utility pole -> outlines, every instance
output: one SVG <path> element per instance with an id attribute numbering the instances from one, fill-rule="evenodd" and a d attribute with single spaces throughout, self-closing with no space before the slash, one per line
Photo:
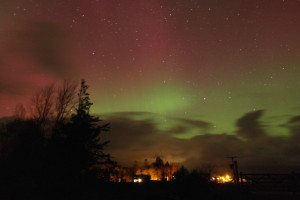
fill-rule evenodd
<path id="1" fill-rule="evenodd" d="M 234 160 L 238 157 L 236 156 L 229 156 L 231 157 L 227 157 L 225 158 L 230 158 L 231 160 L 230 168 L 231 168 L 233 172 L 234 182 L 235 183 L 237 183 L 235 184 L 239 183 L 239 178 L 238 165 L 237 160 Z"/>

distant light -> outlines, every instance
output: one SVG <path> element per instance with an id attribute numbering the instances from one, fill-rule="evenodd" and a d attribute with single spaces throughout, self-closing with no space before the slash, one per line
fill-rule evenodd
<path id="1" fill-rule="evenodd" d="M 133 182 L 137 183 L 141 183 L 143 180 L 140 178 L 136 178 L 138 179 L 134 179 Z"/>
<path id="2" fill-rule="evenodd" d="M 231 176 L 226 174 L 227 175 L 221 176 L 219 176 L 211 177 L 211 181 L 219 183 L 226 183 L 234 181 L 233 180 Z"/>

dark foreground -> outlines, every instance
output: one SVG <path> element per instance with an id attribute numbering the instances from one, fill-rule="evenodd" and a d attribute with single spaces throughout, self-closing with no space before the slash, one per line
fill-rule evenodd
<path id="1" fill-rule="evenodd" d="M 42 189 L 40 188 L 30 189 L 20 188 L 10 189 L 12 188 L 1 189 L 1 193 L 0 200 L 15 200 L 19 199 L 42 200 L 58 199 L 71 200 L 112 200 L 116 199 L 125 200 L 188 200 L 201 199 L 208 200 L 212 199 L 221 200 L 225 199 L 236 200 L 257 200 L 268 200 L 291 199 L 300 199 L 300 193 L 293 191 L 262 191 L 258 190 L 254 191 L 251 189 L 231 184 L 199 184 L 185 183 L 163 182 L 150 182 L 146 183 L 100 183 L 87 186 L 69 186 L 46 188 Z"/>

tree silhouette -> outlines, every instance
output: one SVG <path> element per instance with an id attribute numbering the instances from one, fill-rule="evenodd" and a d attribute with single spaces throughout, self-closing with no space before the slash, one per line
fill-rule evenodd
<path id="1" fill-rule="evenodd" d="M 40 128 L 36 121 L 31 119 L 29 120 L 16 119 L 8 123 L 0 129 L 1 138 L 0 175 L 1 185 L 17 187 L 22 187 L 22 188 L 40 184 L 42 181 L 44 165 L 44 138 Z"/>
<path id="2" fill-rule="evenodd" d="M 164 163 L 162 159 L 158 156 L 157 156 L 154 163 L 153 164 L 154 167 L 157 168 L 162 168 L 164 165 Z"/>
<path id="3" fill-rule="evenodd" d="M 90 108 L 92 105 L 89 95 L 87 91 L 88 87 L 83 79 L 78 96 L 78 101 L 75 114 L 69 117 L 69 111 L 73 103 L 73 93 L 76 86 L 72 83 L 64 81 L 64 85 L 58 89 L 57 99 L 55 99 L 54 85 L 51 85 L 39 91 L 32 99 L 32 113 L 31 117 L 25 118 L 25 110 L 23 106 L 18 106 L 15 117 L 8 122 L 0 126 L 0 193 L 2 188 L 15 190 L 17 188 L 27 189 L 50 190 L 54 189 L 65 190 L 63 189 L 73 190 L 75 186 L 88 186 L 95 179 L 101 177 L 107 179 L 109 174 L 116 163 L 110 160 L 110 155 L 103 152 L 104 148 L 108 143 L 108 141 L 102 141 L 100 137 L 102 132 L 109 130 L 109 124 L 99 125 L 101 121 L 99 118 L 90 115 Z M 54 111 L 53 105 L 57 106 Z"/>
<path id="4" fill-rule="evenodd" d="M 75 114 L 71 116 L 70 122 L 63 124 L 56 129 L 53 140 L 55 148 L 59 151 L 53 156 L 61 155 L 64 157 L 60 160 L 64 160 L 62 164 L 65 165 L 64 169 L 68 171 L 70 177 L 74 178 L 80 181 L 88 176 L 93 170 L 96 165 L 106 164 L 110 162 L 110 155 L 103 152 L 104 147 L 108 144 L 109 141 L 100 142 L 100 136 L 103 131 L 109 131 L 109 124 L 99 125 L 100 119 L 96 117 L 90 115 L 90 108 L 92 104 L 90 100 L 89 93 L 87 92 L 88 86 L 84 80 L 82 80 L 80 90 L 78 94 L 78 106 Z"/>
<path id="5" fill-rule="evenodd" d="M 64 123 L 66 119 L 66 118 L 70 117 L 70 115 L 72 108 L 74 105 L 74 99 L 76 95 L 76 91 L 77 85 L 76 83 L 69 80 L 64 80 L 61 86 L 57 88 L 57 93 L 55 105 L 55 125 L 57 125 L 60 123 Z"/>
<path id="6" fill-rule="evenodd" d="M 32 98 L 31 100 L 32 104 L 31 109 L 31 114 L 34 120 L 35 119 L 36 120 L 38 124 L 43 125 L 50 116 L 52 111 L 53 101 L 53 97 L 55 93 L 54 86 L 54 84 L 52 84 L 48 86 L 43 88 L 37 92 L 36 93 Z"/>
<path id="7" fill-rule="evenodd" d="M 18 119 L 25 119 L 26 114 L 26 110 L 23 104 L 17 104 L 15 108 L 14 116 Z"/>
<path id="8" fill-rule="evenodd" d="M 181 182 L 185 181 L 189 175 L 189 173 L 187 169 L 183 166 L 181 166 L 179 170 L 174 174 L 176 181 Z"/>

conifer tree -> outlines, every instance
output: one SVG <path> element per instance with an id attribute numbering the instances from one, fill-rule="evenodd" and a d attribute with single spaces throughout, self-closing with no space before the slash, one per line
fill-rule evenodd
<path id="1" fill-rule="evenodd" d="M 90 172 L 93 166 L 97 165 L 105 164 L 110 162 L 110 155 L 103 152 L 104 148 L 110 141 L 106 141 L 102 142 L 100 137 L 102 132 L 109 130 L 109 124 L 99 125 L 100 119 L 97 117 L 90 115 L 90 107 L 93 105 L 90 100 L 89 94 L 86 89 L 90 88 L 86 84 L 85 80 L 82 80 L 80 90 L 78 94 L 78 105 L 76 109 L 76 113 L 72 115 L 70 122 L 64 125 L 61 130 L 60 137 L 65 138 L 65 145 L 63 148 L 66 150 L 65 155 L 72 174 L 71 176 L 80 178 Z"/>

